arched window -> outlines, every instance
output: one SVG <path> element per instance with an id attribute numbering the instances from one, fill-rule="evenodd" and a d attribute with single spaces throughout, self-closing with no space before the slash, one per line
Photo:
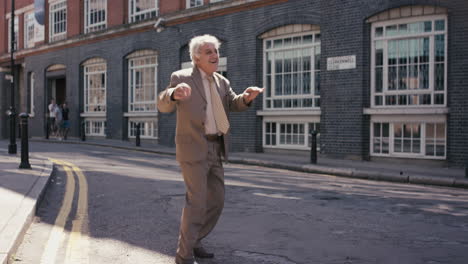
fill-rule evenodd
<path id="1" fill-rule="evenodd" d="M 398 157 L 444 159 L 446 155 L 446 116 L 443 109 L 447 104 L 447 9 L 430 6 L 407 6 L 389 10 L 375 15 L 366 21 L 371 24 L 371 109 L 371 155 L 378 156 L 394 156 Z"/>
<path id="2" fill-rule="evenodd" d="M 88 113 L 91 112 L 106 112 L 106 99 L 107 77 L 107 69 L 106 60 L 99 58 L 94 58 L 88 60 L 82 64 L 83 68 L 84 102 L 84 112 Z"/>
<path id="3" fill-rule="evenodd" d="M 124 114 L 129 118 L 129 134 L 128 132 L 129 137 L 134 137 L 136 134 L 136 125 L 140 123 L 140 134 L 142 138 L 157 138 L 157 68 L 157 52 L 153 50 L 140 50 L 128 55 L 126 58 L 128 62 L 128 113 Z"/>
<path id="4" fill-rule="evenodd" d="M 263 147 L 304 150 L 310 149 L 311 141 L 310 135 L 312 131 L 320 131 L 320 56 L 321 52 L 320 27 L 315 25 L 303 24 L 294 24 L 276 28 L 260 35 L 263 40 L 263 59 L 264 63 L 263 84 L 266 89 L 264 93 L 263 111 L 259 111 L 259 115 L 263 115 Z"/>
<path id="5" fill-rule="evenodd" d="M 105 136 L 107 103 L 106 104 L 107 86 L 107 65 L 105 60 L 101 58 L 92 58 L 82 63 L 83 71 L 83 113 L 80 115 L 85 118 L 85 131 L 86 135 L 95 136 Z"/>

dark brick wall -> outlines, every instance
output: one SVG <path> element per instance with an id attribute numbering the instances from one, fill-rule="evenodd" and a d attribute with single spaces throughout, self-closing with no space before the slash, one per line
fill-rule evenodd
<path id="1" fill-rule="evenodd" d="M 448 32 L 448 88 L 448 103 L 449 109 L 447 134 L 448 142 L 447 151 L 448 155 L 447 157 L 450 163 L 455 164 L 460 164 L 468 166 L 468 19 L 468 2 L 464 1 L 452 1 L 449 11 Z"/>
<path id="2" fill-rule="evenodd" d="M 79 117 L 82 107 L 82 76 L 80 64 L 88 58 L 101 57 L 107 61 L 108 73 L 107 121 L 109 138 L 126 139 L 127 122 L 123 115 L 127 110 L 127 72 L 125 56 L 138 49 L 155 49 L 158 53 L 158 90 L 163 90 L 168 84 L 171 72 L 180 69 L 180 63 L 189 60 L 187 44 L 191 37 L 201 34 L 213 34 L 223 41 L 221 56 L 227 57 L 228 76 L 235 92 L 240 93 L 248 86 L 261 86 L 263 81 L 263 48 L 259 35 L 273 28 L 290 24 L 315 24 L 321 27 L 322 74 L 321 85 L 321 137 L 323 153 L 328 156 L 346 158 L 369 159 L 370 117 L 363 114 L 363 109 L 370 106 L 370 25 L 365 21 L 369 17 L 388 9 L 408 5 L 441 5 L 449 9 L 449 33 L 448 104 L 450 113 L 448 117 L 448 159 L 450 164 L 459 165 L 468 161 L 468 47 L 468 2 L 464 0 L 445 1 L 401 0 L 397 1 L 381 0 L 374 1 L 326 0 L 317 1 L 303 0 L 294 0 L 284 3 L 170 27 L 159 33 L 152 31 L 125 36 L 120 38 L 25 58 L 25 75 L 31 71 L 36 72 L 36 117 L 31 121 L 32 135 L 43 136 L 45 103 L 45 70 L 49 65 L 60 63 L 67 65 L 67 95 L 71 107 L 72 135 L 77 137 Z M 261 119 L 255 113 L 263 107 L 259 97 L 247 112 L 229 114 L 232 121 L 232 151 L 262 151 Z M 174 146 L 175 113 L 165 114 L 159 113 L 159 143 Z M 326 71 L 326 58 L 356 54 L 356 68 L 348 70 Z M 4 86 L 6 82 L 0 82 L 0 86 Z"/>

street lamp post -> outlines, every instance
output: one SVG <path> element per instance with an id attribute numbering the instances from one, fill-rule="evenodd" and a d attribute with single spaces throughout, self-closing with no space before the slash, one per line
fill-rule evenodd
<path id="1" fill-rule="evenodd" d="M 10 97 L 11 99 L 10 104 L 11 104 L 8 112 L 10 119 L 10 142 L 8 148 L 8 154 L 17 154 L 17 149 L 15 133 L 16 123 L 15 100 L 15 87 L 14 80 L 15 82 L 14 60 L 13 56 L 14 50 L 15 37 L 14 30 L 14 12 L 15 8 L 14 4 L 14 0 L 11 0 L 11 16 L 10 20 L 11 26 L 10 52 L 11 66 L 10 70 L 11 74 L 11 93 Z"/>

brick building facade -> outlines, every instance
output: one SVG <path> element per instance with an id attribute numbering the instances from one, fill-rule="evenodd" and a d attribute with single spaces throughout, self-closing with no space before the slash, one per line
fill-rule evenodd
<path id="1" fill-rule="evenodd" d="M 239 93 L 251 85 L 268 87 L 266 91 L 247 112 L 231 114 L 232 130 L 232 147 L 234 151 L 298 153 L 306 155 L 310 148 L 310 131 L 318 130 L 321 155 L 338 158 L 371 160 L 400 159 L 415 162 L 421 161 L 460 167 L 468 161 L 468 49 L 468 3 L 463 0 L 444 2 L 434 0 L 362 1 L 261 0 L 255 1 L 231 0 L 224 1 L 106 0 L 46 0 L 45 25 L 41 28 L 33 18 L 34 0 L 16 1 L 18 48 L 16 52 L 17 92 L 16 103 L 18 112 L 31 112 L 30 133 L 32 137 L 45 137 L 48 100 L 55 97 L 59 103 L 67 100 L 71 109 L 72 137 L 82 133 L 80 124 L 86 124 L 85 133 L 89 136 L 105 139 L 133 140 L 136 123 L 142 123 L 144 139 L 167 145 L 174 145 L 175 115 L 158 113 L 156 107 L 156 94 L 167 86 L 171 72 L 189 66 L 188 41 L 197 34 L 213 34 L 222 41 L 220 69 L 229 79 L 234 90 Z M 9 108 L 9 81 L 4 79 L 9 67 L 9 42 L 10 0 L 0 4 L 0 102 L 1 113 Z M 1 136 L 7 137 L 8 123 L 2 114 L 0 124 Z"/>

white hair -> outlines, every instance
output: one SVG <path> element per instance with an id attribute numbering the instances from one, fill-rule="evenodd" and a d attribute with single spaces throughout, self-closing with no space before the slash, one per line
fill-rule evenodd
<path id="1" fill-rule="evenodd" d="M 197 58 L 199 53 L 200 55 L 200 48 L 205 44 L 210 43 L 208 44 L 213 44 L 218 51 L 221 44 L 219 40 L 214 36 L 206 34 L 204 35 L 194 37 L 190 40 L 189 47 L 190 56 L 192 63 L 192 65 L 195 65 L 194 60 L 196 56 Z"/>

